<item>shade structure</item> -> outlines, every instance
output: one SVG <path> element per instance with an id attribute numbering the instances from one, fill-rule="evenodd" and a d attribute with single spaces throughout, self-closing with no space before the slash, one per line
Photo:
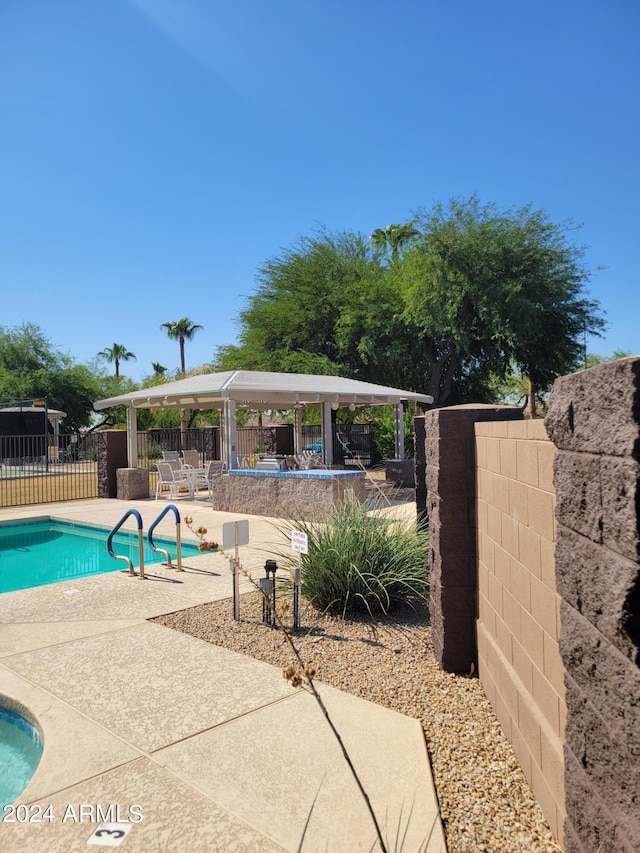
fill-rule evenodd
<path id="1" fill-rule="evenodd" d="M 223 410 L 223 445 L 225 461 L 229 467 L 235 467 L 237 460 L 235 454 L 235 413 L 238 408 L 253 409 L 292 409 L 298 412 L 309 406 L 321 406 L 323 437 L 330 434 L 330 408 L 387 405 L 396 405 L 397 421 L 404 401 L 414 401 L 426 404 L 433 403 L 433 398 L 429 395 L 335 376 L 237 370 L 191 376 L 184 379 L 127 393 L 94 402 L 94 409 L 100 410 L 119 405 L 128 406 L 129 463 L 132 468 L 136 466 L 137 453 L 131 434 L 135 428 L 135 410 L 142 408 L 183 408 L 207 410 L 218 409 Z M 324 440 L 325 462 L 331 463 L 331 441 Z"/>
<path id="2" fill-rule="evenodd" d="M 434 400 L 428 395 L 335 376 L 237 370 L 191 376 L 181 380 L 132 392 L 95 402 L 94 409 L 101 410 L 112 406 L 125 404 L 137 408 L 176 408 L 209 409 L 222 408 L 225 401 L 234 400 L 237 408 L 265 409 L 269 408 L 284 409 L 326 402 L 346 406 L 352 403 L 356 406 L 395 404 L 407 399 L 428 404 Z"/>

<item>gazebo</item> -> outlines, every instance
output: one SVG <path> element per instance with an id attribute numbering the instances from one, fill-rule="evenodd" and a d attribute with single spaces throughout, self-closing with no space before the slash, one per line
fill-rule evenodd
<path id="1" fill-rule="evenodd" d="M 355 408 L 365 406 L 394 405 L 395 415 L 395 451 L 397 459 L 404 459 L 403 403 L 412 401 L 428 404 L 434 402 L 431 396 L 380 385 L 335 376 L 237 370 L 197 375 L 173 382 L 142 389 L 94 402 L 94 409 L 100 410 L 119 405 L 127 405 L 127 447 L 129 468 L 137 468 L 137 410 L 143 408 L 166 408 L 212 410 L 219 409 L 222 413 L 222 455 L 228 470 L 237 468 L 237 450 L 236 413 L 238 409 L 292 409 L 294 413 L 294 445 L 296 454 L 302 450 L 302 410 L 311 407 L 319 407 L 321 414 L 322 444 L 325 464 L 329 466 L 333 463 L 332 412 L 342 407 Z"/>

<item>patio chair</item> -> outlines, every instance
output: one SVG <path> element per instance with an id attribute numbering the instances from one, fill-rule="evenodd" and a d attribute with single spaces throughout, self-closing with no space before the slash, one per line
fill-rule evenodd
<path id="1" fill-rule="evenodd" d="M 213 497 L 213 487 L 215 479 L 223 474 L 225 466 L 223 461 L 214 460 L 209 462 L 209 465 L 206 473 L 196 479 L 196 489 L 200 486 L 206 487 L 208 491 L 208 495 L 210 499 Z"/>
<path id="2" fill-rule="evenodd" d="M 169 464 L 174 471 L 179 470 L 182 466 L 182 462 L 179 455 L 178 451 L 162 451 L 163 461 Z"/>
<path id="3" fill-rule="evenodd" d="M 182 454 L 182 467 L 198 468 L 200 467 L 199 454 L 197 450 L 185 450 Z"/>
<path id="4" fill-rule="evenodd" d="M 181 474 L 179 469 L 177 470 L 173 468 L 170 462 L 157 462 L 158 473 L 155 500 L 157 500 L 163 488 L 168 487 L 170 499 L 173 499 L 175 493 L 182 489 L 190 490 L 190 485 L 189 481 L 184 474 Z"/>
<path id="5" fill-rule="evenodd" d="M 295 457 L 298 467 L 302 470 L 317 469 L 321 469 L 326 467 L 321 453 L 307 450 L 306 449 L 303 453 Z"/>

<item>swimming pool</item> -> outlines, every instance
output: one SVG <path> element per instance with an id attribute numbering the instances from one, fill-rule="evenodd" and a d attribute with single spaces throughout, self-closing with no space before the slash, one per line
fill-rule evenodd
<path id="1" fill-rule="evenodd" d="M 121 570 L 125 564 L 110 557 L 107 550 L 108 529 L 45 517 L 36 519 L 0 524 L 0 593 L 35 587 L 95 574 Z M 113 552 L 130 558 L 135 567 L 139 564 L 137 534 L 120 531 L 113 538 Z M 153 551 L 145 541 L 144 558 L 146 564 L 164 562 L 164 554 Z M 168 550 L 174 562 L 176 558 L 176 541 L 154 537 L 154 543 L 161 548 Z M 200 554 L 198 546 L 182 542 L 182 558 Z"/>
<path id="2" fill-rule="evenodd" d="M 38 766 L 43 751 L 43 747 L 39 732 L 33 724 L 17 710 L 3 704 L 3 697 L 0 695 L 0 766 L 3 770 L 0 774 L 0 810 L 15 801 L 26 787 Z"/>

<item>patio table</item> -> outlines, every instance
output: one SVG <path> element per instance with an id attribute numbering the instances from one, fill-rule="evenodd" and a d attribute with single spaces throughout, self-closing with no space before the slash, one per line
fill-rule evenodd
<path id="1" fill-rule="evenodd" d="M 180 469 L 180 476 L 185 478 L 188 482 L 189 486 L 189 495 L 192 500 L 195 494 L 195 489 L 198 478 L 206 476 L 208 469 L 206 468 L 191 468 L 185 467 Z"/>

